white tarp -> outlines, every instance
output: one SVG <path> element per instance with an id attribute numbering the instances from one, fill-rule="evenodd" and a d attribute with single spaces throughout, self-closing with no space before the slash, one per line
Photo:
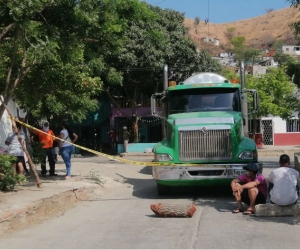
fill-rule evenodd
<path id="1" fill-rule="evenodd" d="M 0 147 L 2 147 L 6 148 L 6 146 L 4 142 L 7 137 L 8 133 L 12 132 L 11 125 L 12 127 L 12 122 L 6 110 L 5 110 L 3 115 L 0 121 Z M 19 114 L 19 118 L 24 118 L 26 114 L 26 112 L 18 107 L 18 105 L 12 100 L 10 100 L 7 106 L 11 112 L 15 117 L 18 117 L 18 112 Z M 1 95 L 1 100 L 3 100 L 3 98 Z"/>

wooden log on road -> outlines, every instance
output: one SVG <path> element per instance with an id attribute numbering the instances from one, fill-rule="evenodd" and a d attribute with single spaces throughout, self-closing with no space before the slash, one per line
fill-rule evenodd
<path id="1" fill-rule="evenodd" d="M 150 207 L 153 212 L 160 217 L 192 217 L 196 211 L 196 207 L 194 203 L 174 204 L 163 203 L 159 203 L 157 204 L 152 204 Z"/>

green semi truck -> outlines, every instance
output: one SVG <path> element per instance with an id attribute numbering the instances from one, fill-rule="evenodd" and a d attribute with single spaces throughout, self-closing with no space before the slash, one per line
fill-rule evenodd
<path id="1" fill-rule="evenodd" d="M 172 82 L 168 83 L 165 76 L 165 88 L 163 92 L 153 94 L 151 98 L 151 109 L 152 115 L 163 119 L 163 140 L 155 145 L 153 149 L 155 162 L 171 162 L 170 166 L 153 167 L 153 176 L 156 181 L 158 194 L 166 194 L 173 187 L 230 185 L 231 180 L 244 172 L 243 167 L 250 162 L 257 163 L 262 173 L 262 164 L 258 162 L 257 148 L 255 142 L 244 134 L 245 121 L 249 114 L 243 114 L 241 98 L 243 93 L 248 92 L 252 94 L 252 112 L 256 112 L 258 108 L 258 96 L 256 90 L 242 90 L 239 83 L 232 82 L 220 75 L 206 72 L 193 75 L 179 84 Z"/>

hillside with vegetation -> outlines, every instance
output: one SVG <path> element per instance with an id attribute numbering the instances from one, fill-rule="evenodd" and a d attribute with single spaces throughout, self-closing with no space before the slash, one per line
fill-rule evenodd
<path id="1" fill-rule="evenodd" d="M 207 23 L 198 16 L 198 23 L 196 19 L 185 19 L 185 25 L 188 29 L 188 34 L 197 44 L 200 49 L 205 48 L 210 50 L 215 54 L 230 48 L 230 39 L 235 36 L 242 36 L 246 38 L 247 45 L 258 48 L 262 48 L 273 45 L 275 41 L 280 41 L 285 44 L 296 44 L 296 40 L 293 33 L 293 29 L 291 26 L 293 22 L 300 20 L 300 12 L 298 8 L 290 7 L 275 11 L 269 11 L 266 14 L 252 18 L 228 23 L 219 24 Z M 218 38 L 220 42 L 220 46 L 209 46 L 205 43 L 201 42 L 202 37 Z"/>

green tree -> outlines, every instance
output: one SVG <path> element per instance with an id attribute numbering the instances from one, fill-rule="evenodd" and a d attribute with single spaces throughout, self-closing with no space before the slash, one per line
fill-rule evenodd
<path id="1" fill-rule="evenodd" d="M 234 56 L 234 58 L 240 62 L 241 61 L 245 60 L 246 54 L 245 56 L 246 50 L 245 41 L 246 41 L 245 37 L 239 36 L 235 37 L 233 37 L 230 41 L 233 46 L 234 46 L 233 50 Z"/>
<path id="2" fill-rule="evenodd" d="M 280 118 L 285 119 L 289 118 L 292 114 L 292 112 L 300 109 L 300 98 L 299 91 L 295 84 L 292 83 L 289 76 L 286 73 L 286 67 L 282 67 L 278 68 L 269 68 L 267 73 L 258 77 L 254 77 L 254 76 L 250 74 L 246 75 L 246 89 L 254 89 L 258 91 L 259 97 L 259 111 L 251 115 L 254 121 L 262 116 L 266 116 L 270 115 L 282 117 Z M 233 71 L 224 68 L 222 72 L 224 76 L 228 79 L 239 78 Z M 248 102 L 252 102 L 252 98 L 250 97 Z M 256 133 L 254 126 L 254 133 Z"/>
<path id="3" fill-rule="evenodd" d="M 145 93 L 146 97 L 158 90 L 162 89 L 162 66 L 166 63 L 170 65 L 170 75 L 177 80 L 184 79 L 194 72 L 199 70 L 220 71 L 220 65 L 204 52 L 198 53 L 195 45 L 187 36 L 187 31 L 183 24 L 184 20 L 184 14 L 174 11 L 161 9 L 136 0 L 104 0 L 100 1 L 86 0 L 25 0 L 21 2 L 16 0 L 3 0 L 0 4 L 0 57 L 0 89 L 6 104 L 13 97 L 36 118 L 41 116 L 71 119 L 75 121 L 81 121 L 88 111 L 93 111 L 98 107 L 97 98 L 103 89 L 109 95 L 113 102 L 117 103 L 114 96 L 126 96 L 132 103 L 132 117 L 136 117 L 136 109 L 141 92 Z M 3 113 L 3 107 L 0 107 L 0 118 Z"/>
<path id="4" fill-rule="evenodd" d="M 300 3 L 300 0 L 286 0 L 291 3 L 292 6 L 298 7 Z"/>
<path id="5" fill-rule="evenodd" d="M 124 96 L 131 104 L 131 115 L 134 140 L 138 141 L 138 121 L 137 108 L 143 92 L 143 99 L 150 98 L 152 93 L 163 90 L 162 69 L 164 64 L 168 64 L 170 69 L 169 73 L 170 79 L 179 81 L 184 79 L 196 71 L 202 70 L 215 72 L 221 69 L 219 64 L 211 59 L 207 53 L 203 52 L 197 53 L 196 46 L 192 40 L 188 38 L 186 29 L 183 24 L 184 20 L 184 14 L 170 10 L 164 10 L 158 7 L 154 7 L 148 6 L 150 9 L 147 16 L 139 19 L 139 21 L 130 23 L 125 35 L 127 39 L 126 43 L 115 59 L 115 67 L 123 72 L 122 86 L 109 83 L 105 85 L 105 90 L 119 110 L 122 114 L 121 108 L 112 93 L 116 96 Z M 123 112 L 124 117 L 128 115 Z"/>
<path id="6" fill-rule="evenodd" d="M 281 49 L 283 44 L 284 44 L 283 40 L 275 40 L 273 44 L 273 49 L 277 51 L 279 49 Z"/>
<path id="7" fill-rule="evenodd" d="M 245 37 L 241 36 L 235 36 L 237 37 L 233 37 L 230 41 L 232 45 L 236 48 L 240 48 L 245 46 L 245 41 L 246 41 Z"/>
<path id="8" fill-rule="evenodd" d="M 291 116 L 293 110 L 299 110 L 300 100 L 299 102 L 296 85 L 291 82 L 289 76 L 285 72 L 284 68 L 269 68 L 267 73 L 258 77 L 254 77 L 251 75 L 247 75 L 246 80 L 246 87 L 249 89 L 257 89 L 260 99 L 260 105 L 259 111 L 256 115 L 256 117 L 266 116 L 271 115 L 278 116 L 284 119 L 286 119 Z"/>
<path id="9" fill-rule="evenodd" d="M 293 56 L 286 54 L 281 51 L 277 51 L 275 54 L 274 59 L 277 63 L 278 61 L 279 66 L 287 66 L 291 64 L 296 64 L 297 62 L 297 61 Z"/>
<path id="10" fill-rule="evenodd" d="M 234 34 L 236 30 L 234 27 L 231 27 L 227 28 L 227 29 L 225 33 L 225 34 L 229 41 L 231 41 L 234 36 Z"/>
<path id="11" fill-rule="evenodd" d="M 198 32 L 198 26 L 200 25 L 200 21 L 201 21 L 200 17 L 197 16 L 194 20 L 195 33 L 197 34 Z"/>
<path id="12" fill-rule="evenodd" d="M 279 67 L 283 67 L 287 74 L 290 78 L 292 82 L 296 84 L 298 87 L 299 89 L 300 83 L 300 65 L 296 58 L 290 55 L 286 54 L 285 54 L 282 52 L 277 52 L 275 55 L 274 60 L 279 63 Z"/>
<path id="13" fill-rule="evenodd" d="M 245 37 L 241 36 L 236 36 L 238 37 L 233 37 L 231 40 L 231 44 L 234 46 L 233 51 L 235 59 L 239 61 L 247 61 L 252 60 L 252 65 L 254 62 L 255 58 L 259 56 L 260 54 L 260 50 L 250 47 L 246 46 L 245 44 L 246 40 Z"/>
<path id="14" fill-rule="evenodd" d="M 13 97 L 25 108 L 35 116 L 42 116 L 59 115 L 79 121 L 83 119 L 87 111 L 96 109 L 98 105 L 94 96 L 102 89 L 102 83 L 98 77 L 90 77 L 88 68 L 84 62 L 84 47 L 86 40 L 86 29 L 93 15 L 86 16 L 82 8 L 90 1 L 72 1 L 64 0 L 60 1 L 50 0 L 25 0 L 21 2 L 17 1 L 1 1 L 0 16 L 3 21 L 0 27 L 0 56 L 6 60 L 1 61 L 0 78 L 0 88 L 6 104 Z M 3 106 L 1 106 L 0 118 L 3 114 Z"/>

